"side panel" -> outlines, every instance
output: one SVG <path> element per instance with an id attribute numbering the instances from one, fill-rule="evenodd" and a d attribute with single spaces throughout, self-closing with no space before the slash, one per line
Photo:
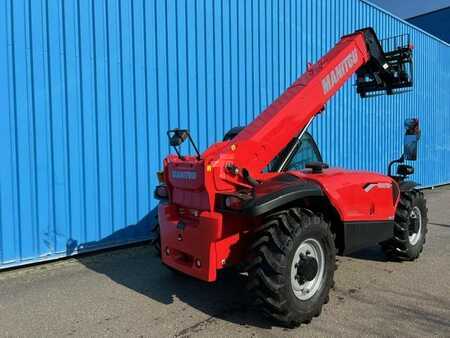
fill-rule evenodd
<path id="1" fill-rule="evenodd" d="M 383 222 L 379 221 L 373 222 L 344 222 L 344 255 L 372 245 L 375 245 L 381 242 L 389 239 L 393 237 L 394 222 L 392 221 Z"/>
<path id="2" fill-rule="evenodd" d="M 311 174 L 306 171 L 300 172 L 296 172 L 295 174 L 306 179 L 311 180 L 319 184 L 333 205 L 339 213 L 343 222 L 368 221 L 390 221 L 394 219 L 397 199 L 393 192 L 393 184 L 396 184 L 388 177 L 372 173 L 334 169 L 329 169 L 320 174 Z"/>

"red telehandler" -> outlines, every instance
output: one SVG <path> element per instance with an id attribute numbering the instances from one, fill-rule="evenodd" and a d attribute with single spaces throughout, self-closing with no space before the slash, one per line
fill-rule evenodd
<path id="1" fill-rule="evenodd" d="M 314 64 L 273 103 L 245 128 L 235 127 L 227 133 L 222 142 L 214 143 L 201 155 L 187 130 L 177 129 L 168 131 L 169 142 L 176 152 L 164 159 L 164 171 L 158 174 L 161 184 L 155 189 L 155 195 L 160 201 L 155 243 L 165 266 L 207 282 L 216 281 L 218 270 L 232 266 L 239 267 L 248 274 L 248 289 L 252 299 L 263 312 L 289 328 L 308 322 L 321 313 L 322 306 L 328 301 L 336 266 L 335 253 L 344 254 L 379 243 L 389 257 L 399 260 L 414 260 L 421 254 L 425 240 L 427 221 L 427 208 L 423 193 L 416 189 L 417 184 L 406 179 L 414 172 L 413 167 L 405 164 L 405 160 L 415 160 L 420 133 L 418 119 L 408 119 L 405 123 L 406 131 L 404 152 L 400 159 L 390 162 L 387 176 L 369 172 L 329 168 L 323 161 L 315 142 L 307 129 L 314 118 L 323 111 L 328 100 L 355 74 L 357 91 L 361 97 L 383 93 L 390 95 L 412 86 L 412 48 L 409 42 L 385 53 L 373 29 L 366 28 L 343 37 L 331 51 Z M 197 154 L 183 156 L 180 147 L 187 139 Z M 392 176 L 391 169 L 395 163 L 398 173 Z"/>

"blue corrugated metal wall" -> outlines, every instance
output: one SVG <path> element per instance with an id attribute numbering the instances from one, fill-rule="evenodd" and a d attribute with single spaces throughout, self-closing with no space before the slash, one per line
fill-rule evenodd
<path id="1" fill-rule="evenodd" d="M 450 17 L 450 7 L 446 8 L 440 9 L 432 12 L 424 14 L 408 19 L 408 23 L 409 22 L 434 35 L 444 41 L 450 44 L 450 27 L 449 23 Z"/>
<path id="2" fill-rule="evenodd" d="M 422 122 L 423 134 L 415 179 L 427 186 L 450 181 L 450 92 L 446 86 L 450 81 L 450 47 L 365 2 L 355 0 L 261 1 L 160 0 L 142 1 L 63 1 L 1 0 L 0 5 L 0 138 L 2 162 L 0 169 L 0 268 L 148 238 L 154 203 L 151 197 L 156 172 L 168 150 L 165 133 L 168 128 L 178 126 L 189 127 L 202 149 L 221 137 L 227 128 L 248 123 L 303 71 L 307 62 L 317 60 L 343 35 L 366 26 L 373 26 L 381 37 L 410 33 L 416 47 L 415 56 L 416 85 L 412 92 L 397 96 L 359 100 L 350 83 L 330 102 L 325 113 L 311 126 L 326 159 L 332 165 L 385 171 L 386 163 L 401 151 L 404 117 L 419 116 Z"/>

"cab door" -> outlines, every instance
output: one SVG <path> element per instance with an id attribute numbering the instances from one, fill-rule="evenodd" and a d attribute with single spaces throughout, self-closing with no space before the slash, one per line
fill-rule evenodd
<path id="1" fill-rule="evenodd" d="M 306 131 L 300 139 L 295 138 L 276 156 L 266 168 L 264 172 L 296 171 L 305 169 L 306 163 L 317 161 L 322 162 L 323 160 L 319 150 L 312 136 Z"/>
<path id="2" fill-rule="evenodd" d="M 282 170 L 285 171 L 304 170 L 306 164 L 312 162 L 323 162 L 323 160 L 317 145 L 312 136 L 307 131 L 302 137 L 296 148 L 288 158 Z"/>

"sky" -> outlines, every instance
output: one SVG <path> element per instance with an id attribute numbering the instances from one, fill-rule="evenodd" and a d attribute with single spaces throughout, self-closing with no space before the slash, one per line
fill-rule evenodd
<path id="1" fill-rule="evenodd" d="M 418 15 L 439 9 L 445 7 L 450 6 L 450 0 L 368 0 L 371 2 L 389 11 L 399 17 L 405 19 Z"/>

